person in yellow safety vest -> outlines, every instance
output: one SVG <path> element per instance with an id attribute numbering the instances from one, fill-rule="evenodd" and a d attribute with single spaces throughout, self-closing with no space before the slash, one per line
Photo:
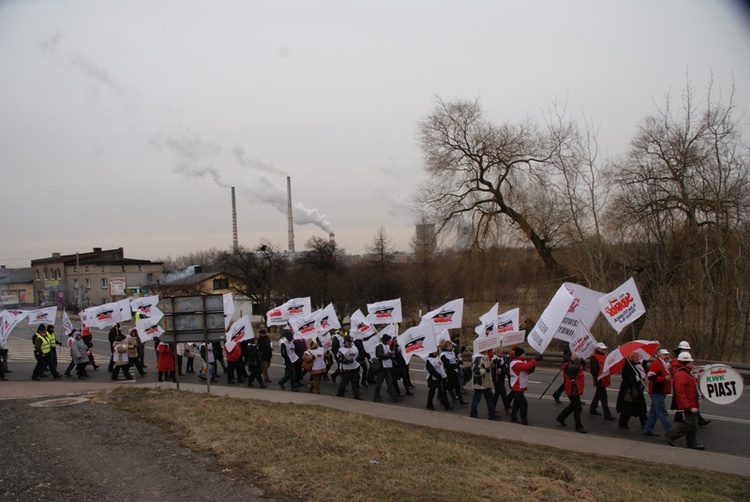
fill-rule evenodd
<path id="1" fill-rule="evenodd" d="M 56 340 L 56 336 L 54 330 L 54 325 L 47 325 L 47 337 L 49 341 L 50 345 L 50 355 L 52 363 L 49 367 L 53 373 L 56 373 L 58 364 L 56 348 L 57 346 L 62 344 Z"/>
<path id="2" fill-rule="evenodd" d="M 50 338 L 47 333 L 45 325 L 40 325 L 36 332 L 32 338 L 34 342 L 34 350 L 37 357 L 37 364 L 34 369 L 32 376 L 32 380 L 38 381 L 41 373 L 45 364 L 49 367 L 55 379 L 59 379 L 61 376 L 52 365 Z"/>

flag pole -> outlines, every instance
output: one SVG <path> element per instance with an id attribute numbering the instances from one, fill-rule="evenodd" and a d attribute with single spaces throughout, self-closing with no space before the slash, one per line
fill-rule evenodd
<path id="1" fill-rule="evenodd" d="M 557 378 L 562 372 L 562 367 L 559 372 L 558 372 L 550 383 L 547 387 L 541 395 L 540 393 L 539 399 L 543 399 L 542 398 L 546 393 L 554 382 L 555 382 Z"/>

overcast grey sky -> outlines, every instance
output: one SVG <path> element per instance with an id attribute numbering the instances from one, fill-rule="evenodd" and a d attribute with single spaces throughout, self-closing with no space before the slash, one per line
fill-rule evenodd
<path id="1" fill-rule="evenodd" d="M 575 119 L 585 114 L 600 128 L 599 141 L 609 157 L 624 153 L 638 123 L 669 91 L 678 98 L 687 80 L 702 92 L 711 74 L 725 96 L 734 82 L 738 107 L 750 112 L 750 24 L 745 3 L 719 0 L 606 1 L 300 0 L 295 1 L 207 0 L 0 0 L 0 178 L 2 185 L 0 264 L 23 268 L 32 259 L 99 248 L 124 247 L 128 258 L 161 259 L 232 244 L 229 186 L 237 186 L 239 243 L 253 248 L 263 236 L 286 249 L 285 176 L 291 176 L 294 202 L 300 204 L 295 230 L 298 251 L 310 236 L 326 237 L 331 228 L 348 253 L 361 253 L 382 223 L 398 250 L 407 250 L 414 223 L 408 200 L 423 178 L 415 124 L 433 110 L 436 99 L 479 98 L 488 117 L 497 122 L 538 119 L 554 100 L 564 102 Z"/>

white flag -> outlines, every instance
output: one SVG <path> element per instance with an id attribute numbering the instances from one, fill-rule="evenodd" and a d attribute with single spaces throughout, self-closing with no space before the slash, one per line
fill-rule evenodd
<path id="1" fill-rule="evenodd" d="M 29 311 L 19 310 L 3 310 L 0 314 L 0 341 L 4 344 L 7 340 L 11 332 L 19 322 L 25 318 L 28 315 Z"/>
<path id="2" fill-rule="evenodd" d="M 231 352 L 234 349 L 235 345 L 245 340 L 251 339 L 255 337 L 249 316 L 246 315 L 236 321 L 226 334 L 226 340 L 225 345 L 227 352 Z"/>
<path id="3" fill-rule="evenodd" d="M 600 312 L 599 300 L 604 294 L 584 287 L 574 283 L 567 282 L 562 285 L 575 298 L 553 338 L 562 340 L 566 342 L 571 343 L 579 328 L 579 324 L 586 328 L 590 329 L 593 325 Z"/>
<path id="4" fill-rule="evenodd" d="M 137 298 L 130 302 L 131 311 L 139 313 L 142 318 L 148 318 L 154 316 L 157 310 L 161 313 L 157 306 L 159 299 L 158 295 L 152 295 L 152 296 Z"/>
<path id="5" fill-rule="evenodd" d="M 111 302 L 93 308 L 93 320 L 95 318 L 96 326 L 100 328 L 105 328 L 109 326 L 113 326 L 120 322 L 120 312 L 118 304 L 115 302 Z"/>
<path id="6" fill-rule="evenodd" d="M 267 326 L 285 326 L 291 317 L 309 314 L 312 313 L 310 297 L 305 298 L 296 298 L 288 301 L 282 305 L 267 312 L 266 317 L 266 322 Z"/>
<path id="7" fill-rule="evenodd" d="M 423 320 L 421 324 L 415 327 L 409 328 L 397 337 L 400 349 L 407 364 L 408 364 L 412 356 L 416 355 L 424 359 L 437 350 L 437 344 L 431 322 L 427 320 Z"/>
<path id="8" fill-rule="evenodd" d="M 545 351 L 566 315 L 575 298 L 562 285 L 556 293 L 540 317 L 532 331 L 528 334 L 527 343 L 541 354 Z"/>
<path id="9" fill-rule="evenodd" d="M 54 325 L 56 319 L 57 307 L 55 306 L 29 311 L 27 315 L 29 325 L 48 324 Z"/>
<path id="10" fill-rule="evenodd" d="M 63 335 L 66 336 L 72 332 L 74 328 L 72 323 L 67 314 L 65 310 L 63 310 L 62 315 L 62 321 Z"/>
<path id="11" fill-rule="evenodd" d="M 422 318 L 431 322 L 436 328 L 449 329 L 460 329 L 462 326 L 463 304 L 463 298 L 448 302 L 439 308 L 424 315 Z"/>
<path id="12" fill-rule="evenodd" d="M 132 320 L 132 314 L 130 304 L 130 298 L 125 298 L 127 299 L 120 300 L 116 303 L 119 313 L 119 318 L 118 322 L 126 322 Z"/>
<path id="13" fill-rule="evenodd" d="M 597 347 L 597 341 L 582 321 L 578 326 L 578 327 L 569 344 L 569 346 L 573 355 L 578 358 L 588 359 L 592 355 L 593 355 Z"/>
<path id="14" fill-rule="evenodd" d="M 364 338 L 376 333 L 377 331 L 372 324 L 368 322 L 363 313 L 359 309 L 350 316 L 350 335 L 354 338 Z"/>
<path id="15" fill-rule="evenodd" d="M 398 299 L 383 301 L 367 305 L 368 314 L 367 319 L 371 324 L 389 324 L 402 322 L 402 317 L 401 298 Z"/>
<path id="16" fill-rule="evenodd" d="M 143 318 L 136 320 L 135 324 L 140 340 L 144 343 L 156 337 L 158 337 L 165 332 L 164 331 L 159 324 L 159 320 L 155 320 L 154 318 Z"/>
<path id="17" fill-rule="evenodd" d="M 318 318 L 319 322 L 319 334 L 323 334 L 335 329 L 340 329 L 341 325 L 335 311 L 333 304 L 329 303 L 324 309 L 320 310 Z"/>
<path id="18" fill-rule="evenodd" d="M 508 311 L 498 315 L 497 324 L 497 330 L 498 334 L 503 334 L 507 332 L 516 331 L 520 330 L 519 316 L 520 308 L 515 308 Z"/>
<path id="19" fill-rule="evenodd" d="M 480 337 L 489 336 L 497 334 L 498 309 L 499 305 L 497 302 L 487 313 L 479 317 L 480 325 L 475 328 L 475 333 Z"/>
<path id="20" fill-rule="evenodd" d="M 611 293 L 602 296 L 599 300 L 601 311 L 607 319 L 611 326 L 619 333 L 626 327 L 641 316 L 645 314 L 645 307 L 642 301 L 634 280 L 631 276 L 631 278 Z"/>
<path id="21" fill-rule="evenodd" d="M 225 329 L 227 329 L 230 323 L 235 311 L 234 301 L 231 293 L 223 294 L 223 307 L 224 313 Z"/>
<path id="22" fill-rule="evenodd" d="M 302 316 L 297 316 L 290 318 L 288 323 L 292 328 L 293 332 L 297 334 L 299 338 L 309 340 L 318 334 L 320 325 L 319 318 L 320 311 L 315 311 L 315 312 Z"/>

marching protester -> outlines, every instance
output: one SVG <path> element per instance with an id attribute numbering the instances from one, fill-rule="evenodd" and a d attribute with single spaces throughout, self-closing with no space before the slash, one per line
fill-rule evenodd
<path id="1" fill-rule="evenodd" d="M 111 327 L 108 333 L 108 338 L 110 347 L 110 351 L 111 355 L 110 360 L 108 367 L 108 371 L 112 372 L 114 368 L 115 364 L 114 359 L 114 344 L 118 335 L 122 335 L 120 328 L 120 324 L 118 323 Z"/>
<path id="2" fill-rule="evenodd" d="M 267 383 L 271 382 L 268 372 L 273 354 L 273 344 L 265 329 L 260 329 L 257 342 L 262 365 L 262 374 L 265 381 Z"/>
<path id="3" fill-rule="evenodd" d="M 441 345 L 440 349 L 440 358 L 445 370 L 447 377 L 448 389 L 454 403 L 459 402 L 462 406 L 467 404 L 463 399 L 458 373 L 460 366 L 458 362 L 456 354 L 453 347 L 453 343 L 449 340 L 445 340 Z"/>
<path id="4" fill-rule="evenodd" d="M 111 379 L 114 381 L 118 380 L 118 376 L 121 369 L 126 380 L 132 380 L 134 377 L 129 373 L 128 349 L 122 334 L 117 334 L 112 345 L 112 353 L 113 369 Z"/>
<path id="5" fill-rule="evenodd" d="M 563 360 L 562 367 L 560 372 L 563 373 L 562 368 L 564 368 L 566 364 L 570 362 L 572 357 L 570 348 L 568 344 L 565 344 L 563 348 Z M 554 400 L 557 404 L 561 404 L 560 396 L 565 392 L 565 382 L 563 378 L 563 381 L 557 389 L 553 392 L 552 396 Z"/>
<path id="6" fill-rule="evenodd" d="M 587 432 L 583 427 L 581 420 L 582 405 L 581 404 L 581 396 L 584 390 L 585 380 L 584 368 L 586 363 L 580 358 L 576 358 L 572 356 L 565 362 L 562 369 L 564 381 L 565 392 L 568 397 L 570 402 L 566 408 L 557 416 L 556 420 L 563 426 L 567 426 L 565 419 L 573 412 L 576 431 L 580 433 L 586 434 Z"/>
<path id="7" fill-rule="evenodd" d="M 412 389 L 414 388 L 410 376 L 409 365 L 404 358 L 398 344 L 398 339 L 393 340 L 395 354 L 394 363 L 395 370 L 399 379 L 403 382 L 406 395 L 413 395 Z M 396 382 L 397 379 L 394 375 L 394 385 L 398 391 L 398 386 Z"/>
<path id="8" fill-rule="evenodd" d="M 493 401 L 493 407 L 496 413 L 500 412 L 497 410 L 498 400 L 502 398 L 503 409 L 507 415 L 511 414 L 511 408 L 509 404 L 507 392 L 505 385 L 505 381 L 509 372 L 509 361 L 507 356 L 503 352 L 501 348 L 496 348 L 491 362 L 492 368 L 492 380 L 494 388 Z"/>
<path id="9" fill-rule="evenodd" d="M 656 358 L 649 367 L 647 375 L 649 382 L 648 392 L 651 400 L 651 406 L 648 413 L 647 420 L 643 428 L 643 434 L 650 436 L 659 436 L 659 433 L 653 432 L 657 419 L 662 425 L 662 427 L 667 435 L 672 432 L 674 428 L 670 420 L 666 406 L 666 395 L 671 394 L 672 380 L 671 369 L 669 361 L 670 352 L 664 348 L 658 351 Z"/>
<path id="10" fill-rule="evenodd" d="M 222 366 L 222 371 L 227 372 L 227 366 L 224 359 L 224 352 L 221 343 L 217 341 L 212 342 L 215 361 L 214 362 L 214 371 L 216 376 L 218 376 L 218 365 Z"/>
<path id="11" fill-rule="evenodd" d="M 616 420 L 609 408 L 608 403 L 607 389 L 611 384 L 611 377 L 608 375 L 599 379 L 602 372 L 607 355 L 607 346 L 600 342 L 597 346 L 594 353 L 589 359 L 589 368 L 595 389 L 595 393 L 590 406 L 589 414 L 594 415 L 602 415 L 597 410 L 598 404 L 601 403 L 604 419 L 611 421 Z"/>
<path id="12" fill-rule="evenodd" d="M 284 362 L 284 375 L 278 383 L 282 390 L 285 390 L 285 383 L 290 382 L 292 392 L 298 392 L 298 379 L 296 371 L 296 364 L 298 357 L 294 349 L 294 345 L 292 341 L 293 333 L 287 329 L 282 329 L 279 342 L 281 354 Z"/>
<path id="13" fill-rule="evenodd" d="M 135 367 L 140 376 L 144 376 L 148 373 L 144 371 L 138 352 L 139 340 L 137 330 L 133 327 L 125 339 L 128 351 L 128 358 L 130 367 Z"/>
<path id="14" fill-rule="evenodd" d="M 88 348 L 82 338 L 82 334 L 76 330 L 74 330 L 70 333 L 75 336 L 71 344 L 71 350 L 72 360 L 75 365 L 78 378 L 83 379 L 90 377 L 85 370 L 86 365 L 89 363 Z"/>
<path id="15" fill-rule="evenodd" d="M 361 369 L 360 382 L 359 384 L 361 388 L 368 387 L 368 374 L 370 355 L 365 349 L 363 340 L 359 339 L 354 339 L 354 345 L 358 351 L 357 361 L 359 364 Z"/>
<path id="16" fill-rule="evenodd" d="M 184 373 L 182 372 L 184 355 L 185 355 L 185 343 L 179 342 L 181 343 L 176 343 L 175 347 L 177 363 L 176 365 L 177 371 L 178 376 L 184 376 Z"/>
<path id="17" fill-rule="evenodd" d="M 199 378 L 204 381 L 208 377 L 211 383 L 217 383 L 215 371 L 216 366 L 213 348 L 213 344 L 210 342 L 208 343 L 202 343 L 199 348 L 200 355 L 203 361 L 203 366 L 199 373 Z"/>
<path id="18" fill-rule="evenodd" d="M 316 340 L 311 340 L 309 349 L 304 354 L 309 356 L 310 368 L 309 372 L 310 376 L 309 390 L 318 394 L 321 393 L 320 388 L 322 377 L 326 370 L 325 354 L 325 350 L 319 346 Z"/>
<path id="19" fill-rule="evenodd" d="M 333 356 L 337 363 L 337 367 L 335 371 L 331 374 L 331 380 L 335 383 L 336 379 L 341 372 L 341 368 L 339 363 L 338 352 L 344 343 L 344 338 L 339 330 L 335 330 L 332 338 L 332 342 L 331 349 Z"/>
<path id="20" fill-rule="evenodd" d="M 354 399 L 359 400 L 363 400 L 360 393 L 359 384 L 359 363 L 357 362 L 358 350 L 353 344 L 353 338 L 348 335 L 343 338 L 343 346 L 338 349 L 337 354 L 337 359 L 341 372 L 341 381 L 336 392 L 338 397 L 344 397 L 347 385 L 351 384 Z"/>
<path id="21" fill-rule="evenodd" d="M 224 350 L 226 353 L 227 368 L 225 372 L 227 377 L 227 384 L 233 384 L 237 383 L 241 384 L 244 383 L 243 373 L 241 368 L 242 352 L 242 347 L 241 343 L 235 343 L 231 350 L 226 350 L 226 343 L 224 346 Z"/>
<path id="22" fill-rule="evenodd" d="M 647 418 L 647 409 L 645 399 L 643 392 L 646 379 L 646 373 L 643 367 L 640 363 L 639 355 L 636 351 L 626 356 L 626 361 L 622 370 L 622 380 L 617 400 L 616 410 L 620 414 L 618 424 L 621 429 L 629 429 L 628 423 L 631 417 L 638 417 L 642 428 L 645 426 Z"/>
<path id="23" fill-rule="evenodd" d="M 158 381 L 162 382 L 164 377 L 168 380 L 175 381 L 175 368 L 172 348 L 170 344 L 159 341 L 157 348 L 158 354 L 157 365 L 158 377 Z"/>
<path id="24" fill-rule="evenodd" d="M 186 358 L 186 368 L 185 373 L 194 373 L 194 361 L 196 353 L 195 344 L 191 342 L 187 342 L 185 346 L 185 352 L 184 354 Z"/>
<path id="25" fill-rule="evenodd" d="M 293 337 L 292 341 L 295 354 L 296 354 L 297 358 L 295 362 L 295 367 L 297 382 L 298 387 L 302 385 L 304 378 L 308 372 L 302 367 L 303 361 L 302 356 L 307 349 L 307 344 L 306 340 L 301 338 Z"/>
<path id="26" fill-rule="evenodd" d="M 674 376 L 677 370 L 682 366 L 678 359 L 680 353 L 690 351 L 692 346 L 686 341 L 681 341 L 673 352 L 674 356 L 671 362 L 672 375 Z M 676 399 L 674 395 L 673 396 L 671 404 L 671 409 L 677 409 L 674 419 L 674 422 L 681 422 L 684 420 L 682 411 L 676 408 Z M 698 411 L 698 425 L 702 427 L 709 424 L 712 420 L 707 420 L 702 417 Z"/>
<path id="27" fill-rule="evenodd" d="M 93 347 L 93 337 L 91 333 L 90 328 L 86 325 L 82 323 L 82 331 L 81 329 L 82 338 L 88 349 L 88 353 L 89 361 L 93 368 L 97 370 L 99 366 L 95 362 L 95 361 L 92 349 Z"/>
<path id="28" fill-rule="evenodd" d="M 50 339 L 47 335 L 47 328 L 44 324 L 40 324 L 32 338 L 34 342 L 34 352 L 37 362 L 32 374 L 32 380 L 38 381 L 43 374 L 43 370 L 45 366 L 49 368 L 55 380 L 58 379 L 62 376 L 57 372 L 52 363 L 50 343 Z"/>
<path id="29" fill-rule="evenodd" d="M 491 373 L 492 369 L 490 360 L 486 353 L 475 353 L 473 357 L 472 367 L 473 383 L 473 394 L 470 411 L 471 418 L 478 418 L 478 406 L 483 396 L 487 406 L 489 420 L 499 420 L 501 417 L 495 414 L 494 404 L 493 406 L 492 378 Z M 526 416 L 522 412 L 522 417 Z"/>
<path id="30" fill-rule="evenodd" d="M 56 336 L 54 330 L 54 325 L 49 325 L 47 328 L 47 336 L 49 340 L 50 350 L 51 368 L 54 368 L 53 373 L 57 372 L 57 368 L 58 362 L 56 349 L 58 345 L 61 346 L 61 342 L 57 341 Z"/>
<path id="31" fill-rule="evenodd" d="M 67 347 L 68 347 L 71 359 L 69 364 L 64 373 L 65 377 L 72 377 L 71 371 L 76 367 L 75 360 L 72 349 L 73 342 L 75 341 L 75 336 L 78 331 L 74 329 L 68 334 L 68 338 L 66 341 Z"/>
<path id="32" fill-rule="evenodd" d="M 425 368 L 428 387 L 427 405 L 426 406 L 428 410 L 435 410 L 433 402 L 436 391 L 437 392 L 439 401 L 447 411 L 452 409 L 447 397 L 446 387 L 447 385 L 447 377 L 443 363 L 438 356 L 437 350 L 429 354 L 425 361 Z"/>
<path id="33" fill-rule="evenodd" d="M 377 402 L 382 402 L 381 391 L 382 384 L 385 379 L 388 394 L 390 395 L 392 402 L 397 402 L 401 401 L 394 386 L 392 373 L 394 353 L 391 347 L 391 339 L 390 335 L 386 334 L 381 337 L 380 343 L 376 347 L 376 357 L 373 363 L 376 367 L 377 371 L 373 400 Z"/>
<path id="34" fill-rule="evenodd" d="M 685 435 L 688 448 L 699 450 L 705 450 L 704 446 L 697 443 L 698 420 L 699 406 L 697 387 L 695 380 L 691 373 L 694 367 L 694 362 L 690 352 L 682 351 L 678 357 L 679 366 L 676 371 L 674 377 L 674 393 L 677 409 L 684 413 L 684 421 L 673 431 L 667 434 L 667 442 L 672 446 L 676 446 L 675 441 Z"/>
<path id="35" fill-rule="evenodd" d="M 520 347 L 516 347 L 514 351 L 514 357 L 510 364 L 511 388 L 514 396 L 514 400 L 511 415 L 511 422 L 517 422 L 519 410 L 522 425 L 529 425 L 528 420 L 528 403 L 525 394 L 528 384 L 528 375 L 535 370 L 537 362 L 542 360 L 542 355 L 540 354 L 534 359 L 527 361 L 525 357 L 525 350 Z"/>
<path id="36" fill-rule="evenodd" d="M 261 388 L 266 388 L 265 382 L 263 376 L 263 365 L 261 357 L 261 351 L 255 338 L 250 338 L 246 347 L 245 360 L 247 365 L 248 373 L 247 386 L 254 387 L 253 381 L 256 380 Z"/>

